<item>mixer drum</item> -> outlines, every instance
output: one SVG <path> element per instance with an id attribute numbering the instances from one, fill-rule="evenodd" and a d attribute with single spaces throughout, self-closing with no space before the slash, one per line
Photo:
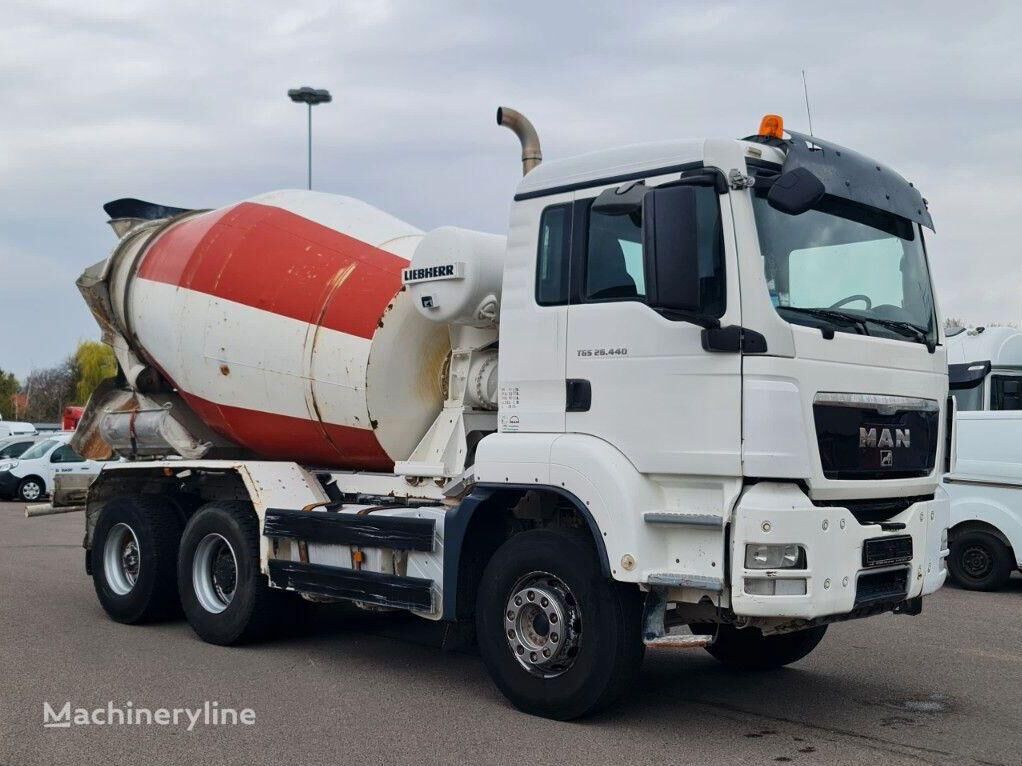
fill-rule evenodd
<path id="1" fill-rule="evenodd" d="M 149 237 L 123 242 L 137 253 L 115 254 L 109 284 L 116 323 L 138 352 L 172 384 L 203 421 L 226 438 L 263 457 L 285 459 L 319 466 L 387 471 L 410 454 L 443 406 L 442 378 L 451 347 L 446 327 L 421 317 L 401 283 L 401 274 L 423 232 L 359 200 L 315 192 L 280 190 L 223 209 L 185 216 Z"/>

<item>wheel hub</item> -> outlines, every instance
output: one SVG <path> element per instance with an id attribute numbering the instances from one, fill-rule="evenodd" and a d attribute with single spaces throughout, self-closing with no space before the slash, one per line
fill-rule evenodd
<path id="1" fill-rule="evenodd" d="M 103 552 L 103 567 L 106 583 L 115 594 L 122 596 L 130 592 L 137 582 L 141 569 L 141 561 L 140 548 L 137 536 L 132 528 L 124 523 L 118 523 L 111 528 L 107 536 Z"/>
<path id="2" fill-rule="evenodd" d="M 196 548 L 192 564 L 192 580 L 194 593 L 201 606 L 207 611 L 216 614 L 223 612 L 230 604 L 235 594 L 238 576 L 237 558 L 231 545 L 221 534 L 211 533 L 202 538 Z"/>
<path id="3" fill-rule="evenodd" d="M 992 570 L 993 564 L 992 558 L 987 550 L 980 546 L 971 546 L 963 552 L 962 559 L 963 567 L 968 575 L 974 578 L 979 579 L 984 577 Z"/>
<path id="4" fill-rule="evenodd" d="M 512 589 L 505 608 L 504 628 L 509 647 L 518 662 L 530 673 L 544 677 L 556 676 L 568 670 L 574 663 L 581 640 L 581 617 L 577 602 L 568 586 L 558 578 L 548 573 L 534 572 L 520 579 Z"/>
<path id="5" fill-rule="evenodd" d="M 22 494 L 26 500 L 35 500 L 39 498 L 41 494 L 40 486 L 34 482 L 27 482 L 22 489 Z"/>

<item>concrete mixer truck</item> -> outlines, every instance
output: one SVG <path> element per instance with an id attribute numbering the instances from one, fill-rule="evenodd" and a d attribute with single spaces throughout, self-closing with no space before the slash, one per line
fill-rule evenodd
<path id="1" fill-rule="evenodd" d="M 473 638 L 497 686 L 520 710 L 557 719 L 575 718 L 606 706 L 629 687 L 646 649 L 703 648 L 726 665 L 749 670 L 784 666 L 811 653 L 832 622 L 886 613 L 915 614 L 946 577 L 948 502 L 939 485 L 949 439 L 947 359 L 922 233 L 933 224 L 920 191 L 886 166 L 827 141 L 788 130 L 771 114 L 751 137 L 627 146 L 543 164 L 538 134 L 523 115 L 503 107 L 496 118 L 520 138 L 524 175 L 513 198 L 507 237 L 450 227 L 422 231 L 355 198 L 303 191 L 276 191 L 215 210 L 190 210 L 123 198 L 104 206 L 119 240 L 110 258 L 86 270 L 77 283 L 119 362 L 119 372 L 94 393 L 74 439 L 80 454 L 110 461 L 88 491 L 85 564 L 106 613 L 125 624 L 181 613 L 205 641 L 226 645 L 250 641 L 292 620 L 296 604 L 343 601 L 371 610 L 405 610 Z"/>

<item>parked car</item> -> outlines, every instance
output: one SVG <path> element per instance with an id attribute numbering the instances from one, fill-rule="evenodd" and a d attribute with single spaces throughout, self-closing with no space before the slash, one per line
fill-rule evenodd
<path id="1" fill-rule="evenodd" d="M 50 493 L 54 485 L 55 477 L 59 475 L 94 476 L 100 472 L 103 462 L 84 459 L 73 450 L 69 444 L 71 433 L 60 433 L 41 440 L 24 452 L 19 458 L 0 460 L 0 499 L 19 499 L 25 502 L 35 502 Z"/>
<path id="2" fill-rule="evenodd" d="M 944 478 L 944 486 L 951 498 L 949 573 L 956 582 L 967 589 L 988 591 L 1002 588 L 1016 569 L 1022 568 L 1022 332 L 1010 327 L 972 328 L 947 338 L 950 389 L 957 402 L 955 425 L 955 457 L 951 470 Z"/>

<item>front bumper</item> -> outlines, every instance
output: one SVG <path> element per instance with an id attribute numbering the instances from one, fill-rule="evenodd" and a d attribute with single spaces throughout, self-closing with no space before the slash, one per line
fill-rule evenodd
<path id="1" fill-rule="evenodd" d="M 0 498 L 10 499 L 16 497 L 18 486 L 20 482 L 19 478 L 12 475 L 11 471 L 0 471 Z"/>
<path id="2" fill-rule="evenodd" d="M 945 581 L 947 549 L 942 546 L 949 520 L 950 502 L 940 487 L 933 500 L 918 502 L 886 522 L 886 530 L 879 524 L 860 524 L 848 509 L 837 506 L 817 507 L 795 484 L 763 483 L 750 487 L 740 499 L 733 516 L 731 559 L 731 605 L 736 616 L 810 619 L 846 614 L 865 606 L 892 605 L 937 591 Z M 800 544 L 806 551 L 805 569 L 758 570 L 745 568 L 746 545 L 755 544 Z M 905 563 L 864 567 L 863 549 L 866 539 L 911 536 L 913 557 Z M 805 580 L 805 595 L 752 595 L 747 589 L 747 580 Z M 788 587 L 779 589 L 790 592 L 802 586 Z"/>

